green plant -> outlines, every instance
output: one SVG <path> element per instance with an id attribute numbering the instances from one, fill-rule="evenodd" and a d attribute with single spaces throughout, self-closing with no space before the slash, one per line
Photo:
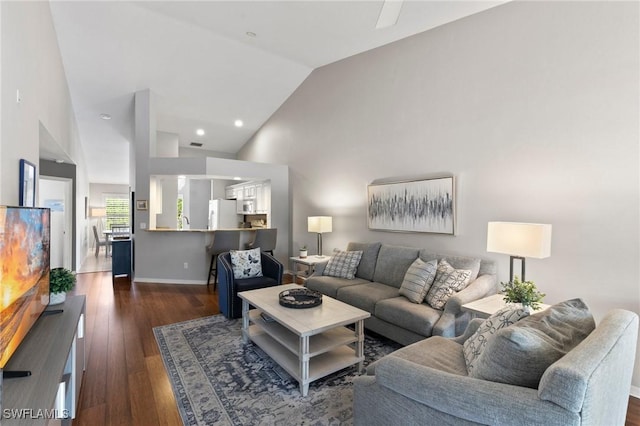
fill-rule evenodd
<path id="1" fill-rule="evenodd" d="M 501 283 L 503 287 L 504 301 L 508 303 L 521 303 L 523 307 L 529 306 L 533 309 L 537 309 L 540 303 L 546 295 L 538 291 L 533 281 L 520 281 L 519 277 L 515 275 L 513 282 Z"/>
<path id="2" fill-rule="evenodd" d="M 307 246 L 305 245 L 301 247 L 300 246 L 300 251 L 307 251 Z"/>
<path id="3" fill-rule="evenodd" d="M 71 271 L 65 268 L 55 268 L 50 271 L 50 293 L 57 293 L 66 292 L 74 288 L 76 282 L 76 278 L 75 274 Z"/>

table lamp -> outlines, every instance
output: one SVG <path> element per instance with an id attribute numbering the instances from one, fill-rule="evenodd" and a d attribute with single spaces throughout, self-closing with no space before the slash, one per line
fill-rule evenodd
<path id="1" fill-rule="evenodd" d="M 519 259 L 521 262 L 521 275 L 522 281 L 525 281 L 525 258 L 527 257 L 543 259 L 550 256 L 552 226 L 548 224 L 520 223 L 511 222 L 489 222 L 487 236 L 487 252 L 510 254 L 510 275 L 509 282 L 513 282 L 513 273 L 514 259 Z"/>
<path id="2" fill-rule="evenodd" d="M 95 218 L 97 218 L 97 223 L 99 226 L 99 230 L 101 230 L 103 226 L 103 218 L 107 216 L 106 211 L 106 207 L 91 207 L 90 212 L 90 217 Z"/>
<path id="3" fill-rule="evenodd" d="M 308 218 L 308 232 L 313 232 L 317 233 L 317 257 L 323 257 L 322 252 L 322 233 L 332 232 L 332 217 L 328 216 L 313 216 Z"/>

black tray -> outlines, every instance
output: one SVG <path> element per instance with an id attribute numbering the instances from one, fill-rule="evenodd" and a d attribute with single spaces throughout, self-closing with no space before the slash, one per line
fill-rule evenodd
<path id="1" fill-rule="evenodd" d="M 305 288 L 301 288 L 299 289 L 293 289 L 282 291 L 279 295 L 279 303 L 283 306 L 290 308 L 299 309 L 309 308 L 317 306 L 322 303 L 322 293 Z"/>

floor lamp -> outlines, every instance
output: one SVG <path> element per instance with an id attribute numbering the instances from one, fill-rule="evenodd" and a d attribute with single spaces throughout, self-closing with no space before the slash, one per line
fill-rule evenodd
<path id="1" fill-rule="evenodd" d="M 549 224 L 539 224 L 507 222 L 489 222 L 487 234 L 487 251 L 490 252 L 506 254 L 510 255 L 510 269 L 509 282 L 513 282 L 514 274 L 514 260 L 518 258 L 521 262 L 521 279 L 525 282 L 525 257 L 542 259 L 550 256 L 552 226 Z"/>
<path id="2" fill-rule="evenodd" d="M 328 216 L 313 216 L 308 218 L 308 232 L 313 232 L 317 233 L 318 242 L 317 251 L 317 257 L 323 257 L 322 252 L 322 233 L 332 232 L 332 217 Z"/>

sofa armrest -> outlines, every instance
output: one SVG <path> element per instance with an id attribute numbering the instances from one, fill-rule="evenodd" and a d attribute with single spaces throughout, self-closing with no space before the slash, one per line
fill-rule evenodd
<path id="1" fill-rule="evenodd" d="M 560 425 L 579 424 L 579 414 L 568 411 L 553 403 L 540 400 L 535 389 L 487 381 L 449 373 L 412 362 L 392 355 L 389 355 L 378 361 L 375 374 L 375 382 L 379 385 L 419 403 L 456 417 L 483 424 L 533 424 Z"/>
<path id="2" fill-rule="evenodd" d="M 325 261 L 314 264 L 313 269 L 314 269 L 313 273 L 309 275 L 309 277 L 314 276 L 322 276 L 324 270 L 328 263 L 328 261 Z"/>
<path id="3" fill-rule="evenodd" d="M 438 321 L 434 326 L 432 334 L 447 337 L 455 337 L 455 322 L 458 317 L 464 314 L 462 310 L 462 305 L 487 296 L 496 292 L 496 285 L 497 279 L 495 275 L 487 274 L 480 276 L 461 291 L 450 297 L 445 305 L 443 313 Z"/>
<path id="4" fill-rule="evenodd" d="M 475 318 L 470 321 L 463 334 L 457 337 L 450 339 L 461 345 L 470 337 L 473 335 L 484 321 L 484 319 Z"/>

